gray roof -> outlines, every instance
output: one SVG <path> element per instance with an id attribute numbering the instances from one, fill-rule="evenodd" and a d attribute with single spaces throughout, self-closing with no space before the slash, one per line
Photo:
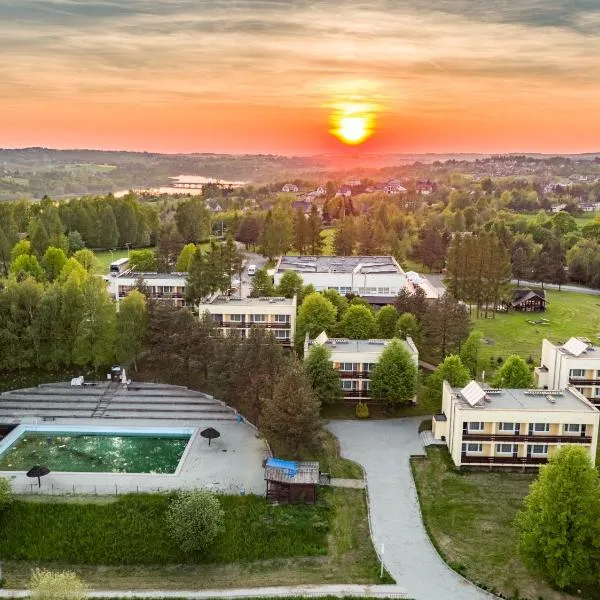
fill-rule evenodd
<path id="1" fill-rule="evenodd" d="M 453 392 L 461 408 L 472 410 L 486 409 L 497 410 L 534 410 L 557 411 L 588 411 L 594 413 L 598 411 L 572 388 L 567 388 L 563 390 L 523 389 L 485 389 L 486 394 L 485 400 L 472 407 L 463 396 L 460 389 L 453 388 Z"/>
<path id="2" fill-rule="evenodd" d="M 244 305 L 256 306 L 273 304 L 282 305 L 286 305 L 293 306 L 294 298 L 276 297 L 266 297 L 252 298 L 248 297 L 242 298 L 231 296 L 232 297 L 222 296 L 216 296 L 216 297 L 200 304 L 209 304 L 213 306 L 218 305 L 229 306 Z"/>
<path id="3" fill-rule="evenodd" d="M 359 353 L 380 352 L 394 340 L 391 339 L 371 339 L 357 340 L 342 338 L 329 338 L 324 345 L 337 353 Z M 417 354 L 417 350 L 411 338 L 409 340 L 399 339 L 402 343 L 411 354 Z M 313 346 L 315 340 L 309 340 L 309 348 Z"/>
<path id="4" fill-rule="evenodd" d="M 130 278 L 137 279 L 141 277 L 145 280 L 164 279 L 174 279 L 181 280 L 184 284 L 187 279 L 187 273 L 176 272 L 166 273 L 146 272 L 126 271 L 122 273 L 109 276 L 112 278 L 125 279 Z"/>
<path id="5" fill-rule="evenodd" d="M 403 270 L 392 256 L 283 256 L 277 266 L 277 272 L 281 273 L 287 270 L 292 270 L 301 273 L 331 273 L 335 272 L 344 273 L 352 273 L 360 265 L 359 273 L 380 273 L 403 274 Z"/>
<path id="6" fill-rule="evenodd" d="M 294 484 L 319 484 L 319 462 L 298 462 L 298 470 L 295 476 L 291 477 L 287 469 L 270 466 L 265 467 L 265 479 L 271 481 Z"/>

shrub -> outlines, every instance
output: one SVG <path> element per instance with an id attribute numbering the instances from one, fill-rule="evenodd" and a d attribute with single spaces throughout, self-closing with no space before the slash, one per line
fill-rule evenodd
<path id="1" fill-rule="evenodd" d="M 13 501 L 12 490 L 9 480 L 3 477 L 0 477 L 0 511 L 10 506 Z"/>
<path id="2" fill-rule="evenodd" d="M 86 597 L 86 591 L 83 583 L 75 573 L 70 571 L 54 571 L 43 569 L 35 569 L 32 573 L 30 584 L 30 598 L 33 600 L 84 600 Z"/>
<path id="3" fill-rule="evenodd" d="M 168 530 L 171 536 L 185 553 L 190 553 L 206 549 L 224 529 L 224 513 L 218 499 L 210 493 L 198 490 L 180 492 L 174 499 L 169 506 L 166 517 Z"/>
<path id="4" fill-rule="evenodd" d="M 365 419 L 369 417 L 369 409 L 367 404 L 360 402 L 356 405 L 355 414 L 356 412 L 356 417 L 360 419 Z"/>

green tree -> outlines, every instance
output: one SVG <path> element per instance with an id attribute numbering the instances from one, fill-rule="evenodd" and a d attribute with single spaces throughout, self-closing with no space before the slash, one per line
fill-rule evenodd
<path id="1" fill-rule="evenodd" d="M 214 291 L 214 284 L 212 275 L 210 269 L 208 253 L 204 253 L 199 250 L 192 254 L 191 260 L 190 260 L 185 294 L 187 302 L 197 304 Z"/>
<path id="2" fill-rule="evenodd" d="M 274 295 L 274 288 L 272 278 L 269 274 L 266 269 L 258 269 L 252 279 L 251 290 L 250 297 L 266 297 Z"/>
<path id="3" fill-rule="evenodd" d="M 388 305 L 381 308 L 376 314 L 377 328 L 380 336 L 385 339 L 392 339 L 396 334 L 396 326 L 399 318 L 399 314 L 395 307 L 391 305 Z"/>
<path id="4" fill-rule="evenodd" d="M 533 378 L 530 368 L 525 361 L 519 356 L 515 354 L 508 357 L 498 372 L 495 379 L 494 383 L 498 388 L 519 389 L 530 388 L 533 384 Z"/>
<path id="5" fill-rule="evenodd" d="M 185 245 L 178 257 L 175 268 L 175 272 L 182 272 L 180 273 L 188 272 L 190 267 L 192 257 L 197 249 L 197 245 L 190 243 Z"/>
<path id="6" fill-rule="evenodd" d="M 97 230 L 97 239 L 98 247 L 110 249 L 117 247 L 119 236 L 115 215 L 111 206 L 107 204 L 103 204 L 98 215 Z"/>
<path id="7" fill-rule="evenodd" d="M 574 445 L 566 445 L 557 451 L 550 459 L 548 464 L 541 467 L 538 479 L 531 485 L 529 494 L 525 499 L 523 511 L 519 512 L 515 521 L 519 540 L 519 555 L 528 568 L 543 575 L 551 584 L 563 589 L 569 586 L 585 584 L 598 584 L 598 561 L 600 557 L 600 484 L 598 472 L 592 465 L 587 449 Z"/>
<path id="8" fill-rule="evenodd" d="M 294 249 L 301 254 L 305 254 L 307 247 L 310 243 L 310 236 L 309 225 L 305 214 L 302 208 L 298 208 L 294 214 L 293 223 Z"/>
<path id="9" fill-rule="evenodd" d="M 140 250 L 131 250 L 129 253 L 129 263 L 133 269 L 139 272 L 156 272 L 156 259 L 154 251 L 150 249 L 142 249 Z"/>
<path id="10" fill-rule="evenodd" d="M 337 320 L 340 321 L 348 307 L 348 302 L 347 298 L 341 295 L 336 289 L 331 288 L 326 290 L 319 292 L 334 305 L 337 311 Z M 304 294 L 305 298 L 308 294 Z M 313 292 L 316 290 L 312 290 Z"/>
<path id="11" fill-rule="evenodd" d="M 88 249 L 84 248 L 79 250 L 78 250 L 73 254 L 72 258 L 76 260 L 88 273 L 93 274 L 99 273 L 101 269 L 101 265 L 99 260 L 94 252 Z"/>
<path id="12" fill-rule="evenodd" d="M 217 497 L 209 492 L 201 490 L 187 490 L 179 492 L 169 505 L 166 516 L 167 528 L 170 535 L 180 549 L 187 554 L 206 551 L 219 535 L 224 532 L 224 520 L 225 514 Z"/>
<path id="13" fill-rule="evenodd" d="M 48 235 L 43 223 L 40 218 L 35 218 L 30 221 L 28 232 L 28 238 L 31 242 L 31 248 L 33 253 L 39 258 L 41 258 L 49 245 L 49 240 Z"/>
<path id="14" fill-rule="evenodd" d="M 11 263 L 18 257 L 22 255 L 32 255 L 31 242 L 28 240 L 21 240 L 14 245 L 11 250 Z"/>
<path id="15" fill-rule="evenodd" d="M 331 351 L 325 345 L 314 345 L 310 350 L 305 360 L 305 368 L 313 389 L 321 405 L 334 403 L 342 399 L 342 393 L 339 374 L 331 361 Z"/>
<path id="16" fill-rule="evenodd" d="M 346 311 L 341 319 L 339 329 L 342 335 L 350 339 L 371 339 L 376 333 L 377 326 L 375 318 L 370 308 L 363 305 L 353 305 L 351 304 Z"/>
<path id="17" fill-rule="evenodd" d="M 242 254 L 238 249 L 232 235 L 228 233 L 224 243 L 219 246 L 219 274 L 223 274 L 224 281 L 227 291 L 232 288 L 233 279 L 236 275 L 241 276 L 243 260 Z"/>
<path id="18" fill-rule="evenodd" d="M 248 215 L 242 220 L 236 239 L 245 245 L 247 249 L 251 246 L 255 248 L 260 238 L 262 229 L 262 223 L 258 216 L 252 215 Z"/>
<path id="19" fill-rule="evenodd" d="M 470 333 L 468 338 L 461 346 L 459 354 L 462 362 L 467 368 L 474 379 L 477 375 L 477 366 L 479 351 L 483 338 L 483 334 L 479 331 L 474 330 Z"/>
<path id="20" fill-rule="evenodd" d="M 143 349 L 146 335 L 147 323 L 146 298 L 142 293 L 137 290 L 132 290 L 119 303 L 119 309 L 116 316 L 116 341 L 115 345 L 116 357 L 120 363 L 133 364 L 134 370 L 137 370 L 137 363 Z"/>
<path id="21" fill-rule="evenodd" d="M 323 228 L 323 221 L 319 213 L 317 206 L 313 204 L 308 221 L 308 243 L 311 255 L 319 255 L 323 252 L 324 242 L 321 232 Z"/>
<path id="22" fill-rule="evenodd" d="M 211 215 L 204 202 L 201 198 L 194 197 L 179 204 L 176 211 L 175 220 L 179 232 L 182 238 L 185 243 L 199 243 L 207 239 L 211 231 Z"/>
<path id="23" fill-rule="evenodd" d="M 417 379 L 418 373 L 417 368 L 409 352 L 400 340 L 394 339 L 383 351 L 371 375 L 370 386 L 372 397 L 376 400 L 385 402 L 393 406 L 408 405 L 412 402 L 417 390 Z"/>
<path id="24" fill-rule="evenodd" d="M 345 217 L 339 220 L 335 228 L 334 237 L 334 246 L 336 254 L 344 256 L 352 255 L 357 242 L 357 229 L 355 225 L 355 221 L 353 217 Z"/>
<path id="25" fill-rule="evenodd" d="M 448 355 L 436 368 L 432 374 L 427 378 L 427 395 L 430 401 L 441 407 L 443 388 L 443 381 L 445 380 L 449 383 L 451 387 L 462 388 L 466 386 L 471 379 L 471 374 L 458 355 Z"/>
<path id="26" fill-rule="evenodd" d="M 10 271 L 17 279 L 21 279 L 25 277 L 30 276 L 39 281 L 43 281 L 45 276 L 44 272 L 37 259 L 34 255 L 22 254 L 15 259 L 11 265 Z"/>
<path id="27" fill-rule="evenodd" d="M 422 329 L 415 315 L 411 313 L 402 313 L 397 320 L 395 330 L 395 336 L 401 339 L 405 339 L 410 336 L 416 346 L 419 347 L 422 340 Z"/>
<path id="28" fill-rule="evenodd" d="M 319 426 L 319 401 L 301 364 L 296 359 L 289 359 L 282 368 L 274 388 L 272 398 L 265 399 L 260 421 L 260 427 L 270 444 L 277 450 L 290 453 L 295 456 L 299 456 L 301 449 L 309 449 L 314 446 Z"/>
<path id="29" fill-rule="evenodd" d="M 49 246 L 44 253 L 42 260 L 42 265 L 46 274 L 47 279 L 51 282 L 58 278 L 67 260 L 67 256 L 62 249 Z"/>
<path id="30" fill-rule="evenodd" d="M 71 571 L 54 571 L 36 568 L 32 573 L 30 584 L 30 598 L 33 600 L 85 600 L 87 597 L 85 586 L 77 574 Z"/>
<path id="31" fill-rule="evenodd" d="M 85 248 L 85 243 L 80 233 L 76 230 L 69 232 L 67 238 L 68 250 L 69 254 L 74 253 L 84 248 Z"/>
<path id="32" fill-rule="evenodd" d="M 295 296 L 300 297 L 302 292 L 303 282 L 302 278 L 296 271 L 290 270 L 286 270 L 282 276 L 276 290 L 276 295 L 288 298 L 292 298 Z"/>
<path id="33" fill-rule="evenodd" d="M 284 254 L 288 251 L 292 244 L 293 240 L 293 217 L 289 208 L 278 207 L 268 211 L 265 219 L 260 242 L 262 254 L 272 260 L 277 256 Z"/>
<path id="34" fill-rule="evenodd" d="M 308 333 L 310 338 L 314 338 L 323 331 L 330 332 L 334 327 L 336 323 L 336 309 L 333 304 L 319 293 L 315 292 L 308 295 L 304 300 L 299 310 L 296 325 L 296 338 L 295 343 L 297 348 L 303 348 L 305 335 Z"/>

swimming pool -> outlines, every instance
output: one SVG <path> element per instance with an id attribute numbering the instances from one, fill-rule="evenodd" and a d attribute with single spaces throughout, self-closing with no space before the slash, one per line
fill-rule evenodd
<path id="1" fill-rule="evenodd" d="M 53 472 L 123 473 L 175 474 L 194 432 L 191 428 L 170 429 L 166 428 L 145 429 L 92 427 L 88 426 L 66 426 L 20 425 L 0 443 L 0 471 L 28 471 L 33 465 L 45 465 Z"/>

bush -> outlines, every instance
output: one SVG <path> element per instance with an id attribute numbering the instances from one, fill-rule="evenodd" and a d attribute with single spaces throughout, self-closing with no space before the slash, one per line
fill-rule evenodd
<path id="1" fill-rule="evenodd" d="M 52 571 L 44 569 L 35 569 L 32 573 L 30 584 L 30 598 L 33 600 L 83 600 L 87 597 L 85 587 L 83 583 L 75 573 L 70 571 Z"/>
<path id="2" fill-rule="evenodd" d="M 13 501 L 12 490 L 9 480 L 3 477 L 0 477 L 0 511 L 6 508 L 11 505 Z"/>
<path id="3" fill-rule="evenodd" d="M 224 513 L 218 499 L 210 493 L 198 490 L 192 490 L 179 493 L 172 501 L 168 509 L 166 517 L 168 530 L 173 539 L 185 553 L 205 550 L 224 529 Z"/>
<path id="4" fill-rule="evenodd" d="M 369 417 L 369 409 L 367 404 L 360 402 L 356 405 L 355 414 L 356 412 L 356 417 L 360 419 L 365 419 Z"/>

